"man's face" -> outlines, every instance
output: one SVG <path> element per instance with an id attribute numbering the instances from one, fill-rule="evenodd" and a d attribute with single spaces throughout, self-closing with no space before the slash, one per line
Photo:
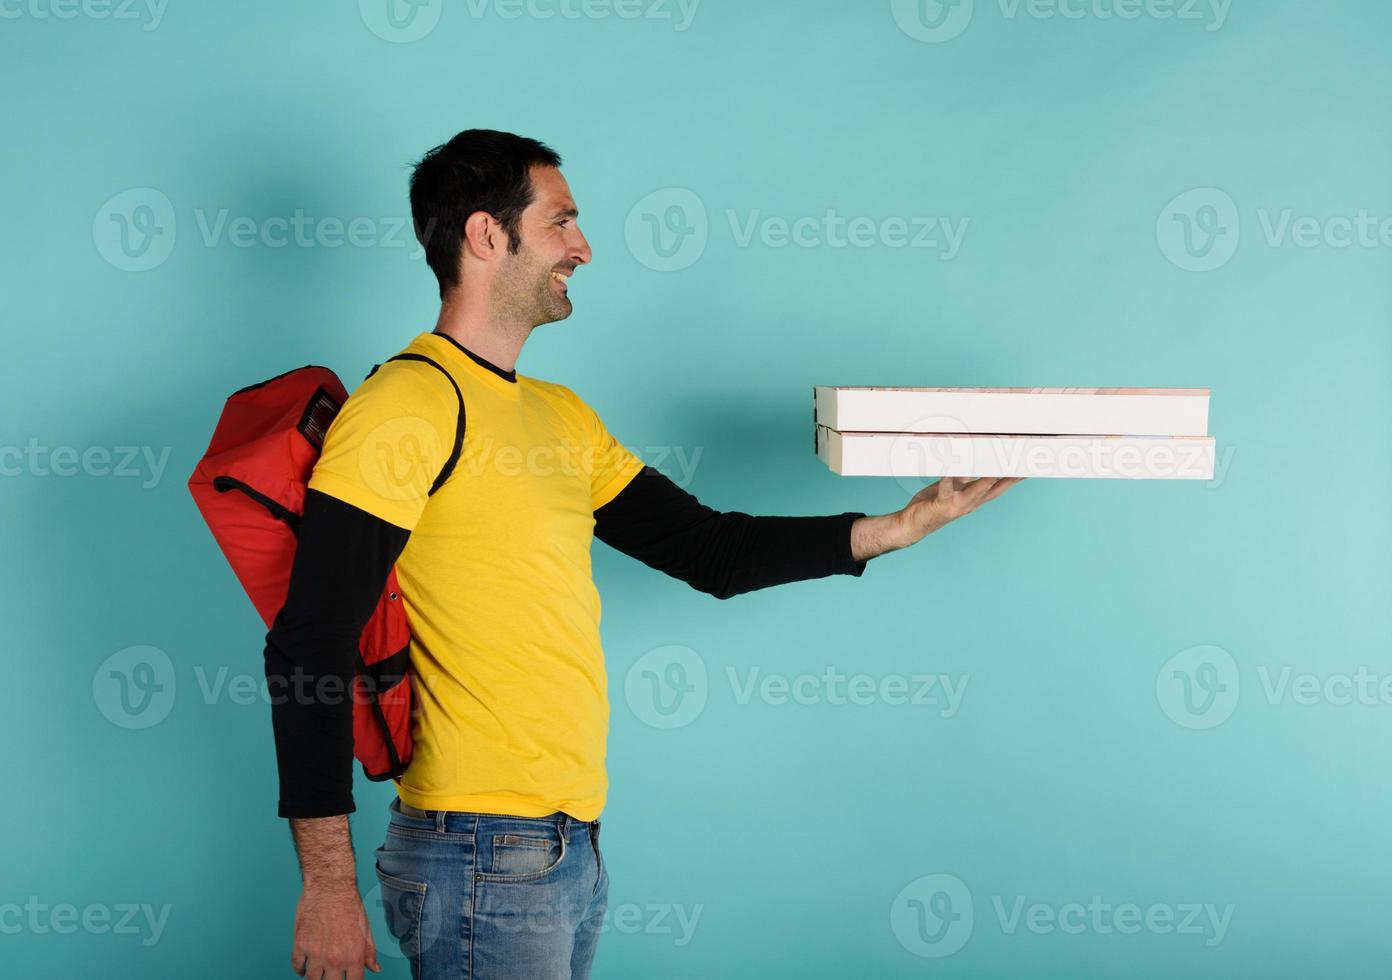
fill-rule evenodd
<path id="1" fill-rule="evenodd" d="M 512 314 L 520 316 L 534 326 L 566 318 L 573 312 L 565 281 L 579 265 L 590 261 L 591 250 L 578 225 L 578 211 L 566 181 L 556 167 L 534 166 L 530 172 L 533 194 L 532 202 L 520 216 L 520 246 L 516 254 L 504 254 L 494 299 Z"/>

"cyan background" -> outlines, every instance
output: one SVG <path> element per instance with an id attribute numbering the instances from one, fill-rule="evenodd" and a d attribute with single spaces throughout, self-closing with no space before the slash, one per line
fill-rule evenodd
<path id="1" fill-rule="evenodd" d="M 599 947 L 595 977 L 1368 977 L 1384 975 L 1392 851 L 1383 758 L 1392 705 L 1267 696 L 1283 668 L 1321 679 L 1392 675 L 1389 629 L 1389 245 L 1271 244 L 1262 218 L 1392 216 L 1391 7 L 1376 1 L 1243 0 L 1114 10 L 1113 0 L 1046 6 L 701 0 L 690 20 L 619 17 L 611 5 L 426 2 L 408 32 L 439 22 L 413 42 L 390 41 L 383 0 L 293 3 L 170 0 L 157 19 L 8 0 L 0 23 L 5 354 L 0 399 L 8 671 L 2 735 L 12 754 L 1 822 L 0 905 L 167 906 L 159 941 L 2 913 L 0 971 L 14 977 L 286 977 L 298 873 L 277 798 L 268 706 L 199 691 L 219 670 L 260 680 L 262 626 L 218 553 L 184 486 L 229 391 L 307 362 L 329 364 L 351 383 L 434 321 L 434 281 L 412 248 L 208 244 L 203 218 L 403 218 L 408 163 L 461 128 L 484 125 L 541 137 L 560 151 L 596 256 L 574 281 L 575 314 L 530 339 L 518 369 L 577 389 L 631 448 L 701 453 L 689 489 L 712 506 L 758 513 L 890 512 L 909 496 L 896 480 L 836 478 L 811 454 L 811 384 L 1210 386 L 1221 473 L 1211 483 L 1035 480 L 909 550 L 873 560 L 862 579 L 828 578 L 718 602 L 597 545 L 613 711 L 604 838 L 614 918 Z M 970 219 L 962 249 L 738 246 L 727 215 L 822 216 Z M 739 702 L 726 670 L 767 674 L 967 675 L 959 713 L 914 705 Z M 1224 935 L 1008 929 L 995 910 L 1019 897 L 1065 915 L 1068 902 L 1233 906 Z M 624 223 L 655 190 L 705 209 L 710 236 L 694 264 L 664 272 Z M 708 679 L 705 708 L 670 730 L 625 685 L 678 646 Z M 170 449 L 161 478 L 55 474 L 20 451 L 26 446 Z M 108 201 L 131 188 L 152 188 L 171 202 L 146 271 L 122 270 Z M 120 723 L 108 658 L 134 645 L 166 686 L 168 717 L 143 729 Z M 1199 188 L 1218 189 L 1219 249 L 1207 272 L 1182 269 L 1166 207 Z M 354 830 L 365 894 L 391 788 L 359 779 Z M 1183 713 L 1169 659 L 1199 682 L 1218 677 L 1221 716 Z M 378 941 L 388 977 L 408 975 L 390 942 Z M 148 195 L 112 205 L 143 225 Z M 939 941 L 925 907 L 959 917 Z M 677 913 L 700 918 L 683 943 Z"/>

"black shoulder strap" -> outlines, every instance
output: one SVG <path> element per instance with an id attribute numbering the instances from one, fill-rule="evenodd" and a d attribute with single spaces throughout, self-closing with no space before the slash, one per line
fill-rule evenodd
<path id="1" fill-rule="evenodd" d="M 431 365 L 442 373 L 449 381 L 455 392 L 458 404 L 458 410 L 455 440 L 450 454 L 428 492 L 431 496 L 439 489 L 452 473 L 461 454 L 465 432 L 466 418 L 464 400 L 457 384 L 447 370 L 434 360 L 424 355 L 409 352 L 393 356 L 387 361 L 406 360 L 415 360 Z M 366 377 L 370 378 L 381 365 L 375 365 Z"/>

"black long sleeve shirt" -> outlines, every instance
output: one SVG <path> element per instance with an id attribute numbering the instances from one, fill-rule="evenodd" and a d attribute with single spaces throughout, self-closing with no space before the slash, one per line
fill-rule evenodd
<path id="1" fill-rule="evenodd" d="M 289 818 L 322 817 L 354 812 L 352 703 L 348 697 L 307 698 L 302 692 L 351 690 L 357 641 L 379 598 L 389 571 L 407 544 L 410 532 L 312 488 L 307 493 L 286 602 L 266 637 L 265 666 L 270 689 L 288 691 L 292 696 L 272 698 L 272 719 L 280 785 L 279 816 Z M 849 530 L 860 511 L 828 516 L 760 516 L 712 510 L 652 467 L 644 467 L 616 497 L 595 512 L 594 537 L 654 568 L 721 599 L 780 584 L 838 574 L 861 575 L 867 562 L 853 560 Z"/>

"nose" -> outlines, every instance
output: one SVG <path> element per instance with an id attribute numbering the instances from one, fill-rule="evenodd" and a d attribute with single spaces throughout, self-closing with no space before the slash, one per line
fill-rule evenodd
<path id="1" fill-rule="evenodd" d="M 575 229 L 576 240 L 572 245 L 572 260 L 578 265 L 590 262 L 592 258 L 592 251 L 587 239 L 576 224 Z"/>

